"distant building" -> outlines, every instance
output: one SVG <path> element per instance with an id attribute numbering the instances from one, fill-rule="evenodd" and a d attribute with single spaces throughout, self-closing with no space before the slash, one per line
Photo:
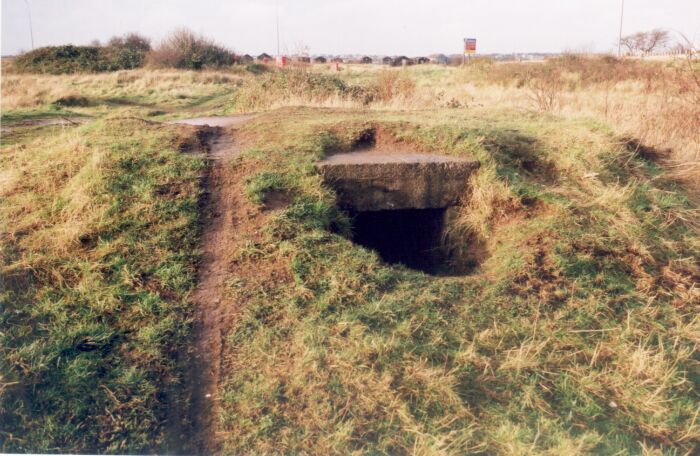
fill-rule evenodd
<path id="1" fill-rule="evenodd" d="M 405 56 L 399 56 L 395 58 L 394 58 L 391 64 L 394 66 L 413 65 L 414 63 L 413 59 L 411 59 Z"/>
<path id="2" fill-rule="evenodd" d="M 328 60 L 324 57 L 322 56 L 318 56 L 313 59 L 315 63 L 326 63 L 327 61 Z"/>
<path id="3" fill-rule="evenodd" d="M 254 59 L 251 55 L 247 54 L 240 56 L 240 62 L 246 64 L 252 63 L 254 60 Z"/>
<path id="4" fill-rule="evenodd" d="M 391 57 L 387 56 L 386 56 L 382 58 L 382 63 L 386 65 L 390 65 L 393 63 L 393 59 Z"/>
<path id="5" fill-rule="evenodd" d="M 310 57 L 306 56 L 296 56 L 292 59 L 296 62 L 303 63 L 310 63 L 311 61 Z"/>
<path id="6" fill-rule="evenodd" d="M 430 56 L 430 58 L 433 63 L 445 65 L 449 63 L 449 58 L 447 55 L 443 54 L 435 54 Z"/>
<path id="7" fill-rule="evenodd" d="M 332 59 L 331 62 L 336 63 L 342 63 L 345 61 L 340 57 L 336 57 Z"/>
<path id="8" fill-rule="evenodd" d="M 367 56 L 363 56 L 360 61 L 360 63 L 365 64 L 369 64 L 373 63 L 373 61 L 371 57 Z"/>
<path id="9" fill-rule="evenodd" d="M 269 54 L 265 53 L 261 53 L 257 58 L 257 60 L 261 62 L 266 63 L 272 60 L 272 58 Z"/>
<path id="10" fill-rule="evenodd" d="M 426 57 L 419 57 L 415 60 L 417 64 L 425 64 L 430 62 L 430 59 Z"/>

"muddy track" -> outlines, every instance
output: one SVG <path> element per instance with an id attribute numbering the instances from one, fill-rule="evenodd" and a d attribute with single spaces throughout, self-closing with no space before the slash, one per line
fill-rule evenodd
<path id="1" fill-rule="evenodd" d="M 202 258 L 198 272 L 198 283 L 193 295 L 194 310 L 193 314 L 192 343 L 181 357 L 189 362 L 184 368 L 184 395 L 181 402 L 190 404 L 187 410 L 172 410 L 178 416 L 170 416 L 169 442 L 168 447 L 171 452 L 194 454 L 216 454 L 219 450 L 216 428 L 220 399 L 219 394 L 225 338 L 237 313 L 236 304 L 223 295 L 226 280 L 229 276 L 227 254 L 235 237 L 237 198 L 231 181 L 232 173 L 227 164 L 242 151 L 236 139 L 236 128 L 248 120 L 251 116 L 236 116 L 208 122 L 204 119 L 194 119 L 176 122 L 199 126 L 207 125 L 211 134 L 208 144 L 207 156 L 211 164 L 206 184 L 207 197 L 204 212 L 201 245 Z"/>

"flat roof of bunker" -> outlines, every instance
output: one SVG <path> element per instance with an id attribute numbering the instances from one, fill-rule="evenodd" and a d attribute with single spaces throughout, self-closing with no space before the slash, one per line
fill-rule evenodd
<path id="1" fill-rule="evenodd" d="M 331 155 L 318 162 L 318 166 L 330 165 L 353 164 L 380 164 L 403 163 L 471 163 L 472 161 L 461 158 L 449 156 L 428 154 L 393 152 L 354 152 L 352 153 L 344 153 Z"/>
<path id="2" fill-rule="evenodd" d="M 426 154 L 371 151 L 332 155 L 317 163 L 317 167 L 325 182 L 336 190 L 338 205 L 362 211 L 405 209 L 445 208 L 456 204 L 467 190 L 470 176 L 479 166 L 479 162 L 450 156 Z"/>

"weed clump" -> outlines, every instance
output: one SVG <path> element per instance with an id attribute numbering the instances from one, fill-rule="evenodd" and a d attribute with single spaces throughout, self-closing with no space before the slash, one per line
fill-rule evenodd
<path id="1" fill-rule="evenodd" d="M 370 85 L 374 93 L 373 100 L 384 101 L 388 101 L 397 97 L 407 99 L 411 97 L 415 91 L 416 83 L 410 76 L 398 71 L 382 70 L 377 76 L 376 82 Z"/>
<path id="2" fill-rule="evenodd" d="M 269 68 L 268 66 L 263 64 L 253 63 L 254 64 L 249 64 L 245 66 L 246 71 L 250 73 L 255 75 L 259 75 L 267 72 L 271 70 Z"/>
<path id="3" fill-rule="evenodd" d="M 89 99 L 85 97 L 77 95 L 66 95 L 68 96 L 63 96 L 55 100 L 51 105 L 58 107 L 85 107 L 90 105 Z"/>

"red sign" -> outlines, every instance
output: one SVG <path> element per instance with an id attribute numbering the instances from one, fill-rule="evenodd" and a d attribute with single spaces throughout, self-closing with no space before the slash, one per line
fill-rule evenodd
<path id="1" fill-rule="evenodd" d="M 472 38 L 468 38 L 464 39 L 464 53 L 467 54 L 475 54 L 476 52 L 476 39 Z"/>

